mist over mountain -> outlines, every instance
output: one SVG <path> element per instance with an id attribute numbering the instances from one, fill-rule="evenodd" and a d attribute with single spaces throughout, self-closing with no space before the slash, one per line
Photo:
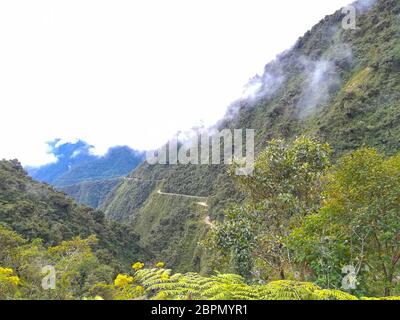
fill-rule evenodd
<path id="1" fill-rule="evenodd" d="M 400 149 L 400 44 L 399 1 L 391 0 L 361 1 L 355 3 L 357 10 L 357 29 L 343 29 L 342 24 L 345 14 L 340 10 L 324 18 L 295 43 L 293 47 L 279 55 L 276 60 L 266 65 L 263 74 L 255 76 L 249 83 L 242 98 L 232 103 L 223 119 L 217 124 L 216 129 L 250 128 L 255 130 L 255 150 L 258 155 L 272 138 L 278 138 L 290 141 L 301 135 L 308 135 L 330 144 L 334 150 L 336 157 L 363 146 L 369 146 L 391 154 Z M 207 214 L 214 220 L 220 219 L 223 211 L 233 202 L 240 202 L 243 196 L 236 188 L 232 178 L 227 175 L 227 167 L 223 165 L 153 165 L 143 163 L 129 175 L 130 179 L 122 181 L 111 193 L 102 206 L 108 218 L 130 223 L 141 237 L 141 243 L 160 257 L 168 257 L 168 262 L 180 271 L 196 270 L 207 272 L 211 259 L 198 245 L 208 227 L 201 223 Z M 197 205 L 195 199 L 176 195 L 188 195 L 207 200 L 208 208 Z"/>
<path id="2" fill-rule="evenodd" d="M 201 126 L 177 134 L 177 139 L 164 144 L 164 161 L 145 161 L 146 154 L 126 146 L 114 146 L 101 156 L 94 154 L 93 147 L 85 141 L 67 142 L 59 139 L 49 142 L 49 151 L 56 161 L 40 167 L 24 169 L 18 160 L 0 160 L 0 299 L 44 298 L 93 300 L 255 300 L 400 300 L 400 0 L 360 0 L 349 6 L 356 11 L 357 27 L 345 28 L 346 10 L 338 10 L 325 17 L 249 81 L 241 97 L 228 106 L 225 116 L 211 128 Z M 39 287 L 38 271 L 42 265 L 56 266 L 57 288 L 44 293 Z M 238 175 L 235 165 L 225 150 L 251 153 L 252 171 L 251 175 Z M 240 130 L 254 132 L 254 144 L 224 137 L 223 142 L 219 133 Z M 208 143 L 191 138 L 204 133 Z M 199 161 L 215 156 L 220 156 L 219 161 Z"/>
<path id="3" fill-rule="evenodd" d="M 104 156 L 97 156 L 91 153 L 92 146 L 85 142 L 80 140 L 74 143 L 61 143 L 59 139 L 49 143 L 50 152 L 56 157 L 57 161 L 37 168 L 27 167 L 28 173 L 36 180 L 58 186 L 64 186 L 71 185 L 85 181 L 90 181 L 117 178 L 126 175 L 144 160 L 144 152 L 137 151 L 125 146 L 118 146 L 110 148 Z"/>
<path id="4" fill-rule="evenodd" d="M 57 160 L 53 163 L 48 164 L 38 167 L 28 167 L 26 168 L 30 176 L 36 180 L 51 184 L 55 183 L 58 178 L 72 169 L 77 166 L 84 164 L 88 162 L 97 160 L 97 157 L 90 153 L 92 146 L 83 141 L 78 141 L 74 143 L 63 143 L 60 138 L 48 143 L 49 149 L 49 153 L 53 155 Z"/>

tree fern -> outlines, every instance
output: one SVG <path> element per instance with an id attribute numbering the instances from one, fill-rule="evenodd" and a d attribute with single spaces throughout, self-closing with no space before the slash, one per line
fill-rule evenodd
<path id="1" fill-rule="evenodd" d="M 135 285 L 141 285 L 144 289 L 145 298 L 159 300 L 270 300 L 357 300 L 357 297 L 343 291 L 323 289 L 312 283 L 283 280 L 271 282 L 265 285 L 248 285 L 241 276 L 233 274 L 218 274 L 208 277 L 203 276 L 192 272 L 183 274 L 181 273 L 174 274 L 168 269 L 158 268 L 156 269 L 142 269 L 137 271 L 134 276 L 135 281 Z M 378 298 L 381 299 L 400 299 L 399 297 Z M 373 298 L 361 298 L 364 299 L 375 299 Z"/>

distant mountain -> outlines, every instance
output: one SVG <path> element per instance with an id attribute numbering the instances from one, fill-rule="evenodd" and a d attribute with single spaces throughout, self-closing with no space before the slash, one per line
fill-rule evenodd
<path id="1" fill-rule="evenodd" d="M 72 196 L 79 202 L 93 207 L 97 207 L 101 204 L 108 194 L 119 181 L 121 177 L 125 176 L 143 161 L 145 156 L 144 152 L 136 151 L 126 146 L 119 146 L 111 148 L 104 156 L 96 156 L 91 153 L 92 146 L 83 141 L 79 141 L 75 143 L 66 143 L 60 144 L 60 140 L 55 140 L 49 144 L 51 152 L 57 159 L 56 163 L 51 163 L 38 168 L 26 168 L 32 178 L 39 181 L 48 183 L 54 186 Z"/>
<path id="2" fill-rule="evenodd" d="M 256 155 L 260 152 L 272 138 L 283 138 L 289 141 L 300 135 L 313 136 L 330 144 L 338 156 L 364 145 L 374 147 L 389 154 L 397 152 L 400 148 L 400 0 L 360 0 L 354 4 L 357 9 L 357 29 L 346 29 L 341 25 L 346 15 L 340 10 L 322 20 L 297 41 L 295 45 L 266 66 L 263 74 L 253 79 L 249 85 L 249 96 L 232 104 L 225 117 L 216 128 L 255 129 Z M 132 224 L 133 228 L 141 237 L 141 244 L 150 249 L 161 259 L 180 272 L 189 271 L 208 271 L 207 256 L 198 244 L 204 235 L 206 227 L 205 218 L 218 219 L 230 202 L 238 202 L 243 195 L 234 187 L 232 178 L 228 176 L 224 165 L 151 165 L 143 163 L 115 188 L 102 206 L 108 218 Z M 206 197 L 208 207 L 199 205 L 200 197 Z"/>
<path id="3" fill-rule="evenodd" d="M 68 171 L 63 174 L 52 183 L 57 186 L 70 186 L 82 182 L 104 180 L 122 177 L 126 175 L 144 160 L 144 153 L 133 150 L 125 146 L 120 147 L 115 147 L 110 149 L 105 156 L 97 157 L 93 160 L 71 167 Z"/>
<path id="4" fill-rule="evenodd" d="M 78 141 L 75 143 L 60 143 L 60 138 L 48 143 L 50 152 L 56 157 L 57 161 L 40 167 L 25 167 L 31 177 L 41 182 L 44 182 L 55 185 L 58 178 L 66 173 L 74 167 L 85 164 L 89 162 L 97 160 L 97 157 L 89 153 L 92 146 L 83 141 Z"/>

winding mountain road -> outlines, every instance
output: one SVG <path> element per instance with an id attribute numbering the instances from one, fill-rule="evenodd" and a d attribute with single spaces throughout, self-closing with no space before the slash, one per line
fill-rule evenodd
<path id="1" fill-rule="evenodd" d="M 144 181 L 148 182 L 152 181 L 156 181 L 158 182 L 166 180 L 164 179 L 144 179 L 138 178 L 124 177 L 123 180 Z"/>
<path id="2" fill-rule="evenodd" d="M 208 197 L 197 196 L 182 194 L 173 193 L 169 193 L 163 192 L 159 189 L 157 192 L 159 194 L 163 195 L 176 196 L 188 198 L 197 199 L 208 199 Z M 200 202 L 203 204 L 204 204 L 204 202 Z"/>
<path id="3" fill-rule="evenodd" d="M 204 207 L 208 207 L 207 201 L 209 197 L 197 196 L 183 194 L 173 193 L 162 192 L 161 189 L 157 189 L 157 194 L 169 196 L 172 196 L 181 197 L 193 199 L 204 200 L 206 201 L 204 201 L 194 202 L 198 205 Z M 142 179 L 138 178 L 134 178 L 124 177 L 123 180 L 145 181 L 164 181 L 164 179 L 156 180 L 155 179 L 149 180 Z M 210 216 L 207 215 L 204 219 L 203 222 L 207 225 L 211 227 L 211 228 L 215 226 L 213 224 L 211 221 Z"/>
<path id="4" fill-rule="evenodd" d="M 183 194 L 171 193 L 161 192 L 163 191 L 159 190 L 156 192 L 161 195 L 176 196 L 189 198 L 194 199 L 208 199 L 208 197 L 204 197 L 188 195 Z M 204 219 L 203 221 L 204 223 L 212 228 L 214 227 L 213 223 L 211 221 L 210 216 L 207 215 Z M 204 207 L 208 207 L 208 204 L 205 202 L 196 202 L 196 204 Z"/>

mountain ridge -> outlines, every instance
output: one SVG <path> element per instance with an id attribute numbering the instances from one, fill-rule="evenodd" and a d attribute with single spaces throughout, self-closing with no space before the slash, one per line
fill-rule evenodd
<path id="1" fill-rule="evenodd" d="M 256 96 L 234 102 L 229 108 L 226 117 L 218 123 L 217 129 L 255 128 L 256 154 L 260 152 L 271 138 L 293 139 L 299 135 L 317 136 L 323 141 L 329 142 L 335 151 L 335 157 L 364 145 L 375 147 L 390 154 L 400 149 L 400 53 L 399 0 L 380 0 L 366 7 L 362 1 L 353 4 L 358 8 L 357 30 L 343 30 L 341 23 L 345 15 L 340 10 L 322 20 L 296 42 L 294 46 L 265 67 L 264 74 L 256 79 L 261 80 Z M 141 243 L 148 248 L 155 248 L 154 253 L 160 257 L 183 257 L 168 262 L 180 271 L 194 270 L 204 272 L 212 268 L 206 253 L 192 239 L 200 239 L 203 231 L 199 230 L 199 211 L 184 201 L 174 201 L 173 205 L 155 193 L 161 188 L 162 192 L 210 197 L 207 215 L 213 220 L 221 218 L 221 211 L 233 202 L 240 202 L 243 196 L 226 173 L 226 166 L 166 165 L 150 165 L 144 162 L 128 176 L 142 180 L 121 181 L 101 206 L 108 218 L 131 224 L 141 237 Z M 160 248 L 157 240 L 174 238 L 173 245 L 166 243 Z M 193 229 L 192 238 L 186 236 L 186 229 L 191 224 Z M 167 228 L 173 220 L 173 228 Z"/>
<path id="2" fill-rule="evenodd" d="M 36 180 L 48 183 L 71 196 L 78 202 L 95 208 L 99 207 L 110 192 L 117 184 L 120 179 L 126 175 L 144 160 L 144 152 L 134 150 L 126 146 L 118 146 L 110 148 L 104 156 L 96 156 L 91 153 L 92 146 L 81 140 L 74 143 L 61 143 L 58 139 L 49 144 L 52 153 L 57 159 L 56 163 L 52 163 L 36 168 L 26 168 L 30 175 Z"/>

